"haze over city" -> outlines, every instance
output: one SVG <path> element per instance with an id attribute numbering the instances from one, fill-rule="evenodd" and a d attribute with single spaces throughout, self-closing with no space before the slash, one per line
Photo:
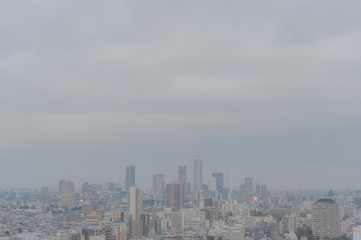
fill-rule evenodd
<path id="1" fill-rule="evenodd" d="M 361 116 L 360 48 L 361 34 L 360 2 L 328 1 L 275 1 L 269 2 L 179 1 L 125 1 L 119 2 L 89 1 L 1 1 L 0 6 L 0 157 L 1 161 L 0 188 L 38 187 L 45 185 L 56 189 L 60 179 L 71 179 L 78 189 L 84 181 L 99 183 L 111 181 L 123 184 L 126 165 L 136 165 L 136 185 L 149 190 L 152 186 L 151 178 L 154 173 L 164 174 L 167 182 L 174 180 L 179 166 L 187 165 L 191 177 L 193 160 L 198 155 L 203 159 L 204 183 L 209 184 L 211 172 L 224 172 L 226 185 L 230 186 L 230 168 L 233 172 L 233 185 L 236 189 L 247 175 L 266 183 L 270 189 L 298 189 L 305 188 L 328 189 L 359 188 Z"/>

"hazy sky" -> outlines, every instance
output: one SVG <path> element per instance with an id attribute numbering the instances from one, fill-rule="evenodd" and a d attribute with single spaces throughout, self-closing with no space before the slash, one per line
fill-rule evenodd
<path id="1" fill-rule="evenodd" d="M 102 183 L 108 181 L 123 183 L 126 165 L 136 165 L 137 185 L 150 189 L 153 173 L 164 173 L 168 182 L 175 179 L 177 165 L 188 165 L 188 180 L 192 180 L 192 165 L 195 155 L 200 155 L 204 162 L 204 182 L 208 184 L 210 172 L 223 171 L 228 186 L 230 168 L 233 167 L 233 186 L 237 187 L 248 175 L 272 188 L 361 188 L 361 1 L 136 1 L 0 1 L 0 187 L 38 187 L 45 185 L 56 187 L 60 179 L 72 179 L 78 188 L 83 181 Z"/>

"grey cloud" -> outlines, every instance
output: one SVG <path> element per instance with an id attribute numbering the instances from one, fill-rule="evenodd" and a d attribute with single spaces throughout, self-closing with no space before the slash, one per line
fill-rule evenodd
<path id="1" fill-rule="evenodd" d="M 124 165 L 135 163 L 144 177 L 138 181 L 146 187 L 152 173 L 140 168 L 142 164 L 154 164 L 154 172 L 164 165 L 164 172 L 172 172 L 177 164 L 190 164 L 194 154 L 202 154 L 209 169 L 216 169 L 223 157 L 244 175 L 255 175 L 279 187 L 300 187 L 297 183 L 305 179 L 298 175 L 288 186 L 281 174 L 293 170 L 293 166 L 313 164 L 318 170 L 328 158 L 331 162 L 330 172 L 344 164 L 348 170 L 358 153 L 355 143 L 359 142 L 353 133 L 359 133 L 360 111 L 359 76 L 361 21 L 358 2 L 312 1 L 239 2 L 195 1 L 173 2 L 169 1 L 73 2 L 22 1 L 0 3 L 0 111 L 0 140 L 3 150 L 0 156 L 12 170 L 22 168 L 23 177 L 14 182 L 14 186 L 22 186 L 29 176 L 39 172 L 39 167 L 21 167 L 23 163 L 44 166 L 43 171 L 32 183 L 38 185 L 45 180 L 55 186 L 58 179 L 68 177 L 80 182 L 88 177 L 95 181 L 105 181 L 109 174 L 100 173 L 87 175 L 81 171 L 82 167 L 92 173 L 101 168 L 102 172 L 113 171 L 112 180 L 121 182 Z M 277 176 L 273 176 L 264 169 L 255 167 L 250 159 L 262 166 L 275 162 Z M 327 187 L 325 181 L 318 184 L 315 177 L 306 186 Z M 340 188 L 351 184 L 351 179 L 331 183 Z M 0 180 L 9 183 L 10 176 L 5 173 Z M 64 166 L 69 164 L 78 166 L 70 171 Z M 339 153 L 345 153 L 342 164 L 336 161 L 343 156 Z M 341 136 L 342 141 L 328 141 Z M 54 167 L 58 168 L 57 175 L 52 175 Z"/>

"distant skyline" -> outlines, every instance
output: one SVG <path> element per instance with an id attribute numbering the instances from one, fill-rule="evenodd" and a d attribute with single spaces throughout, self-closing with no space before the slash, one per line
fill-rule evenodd
<path id="1" fill-rule="evenodd" d="M 211 172 L 223 172 L 225 187 L 229 186 L 230 170 L 232 165 L 234 189 L 239 187 L 245 176 L 252 176 L 254 182 L 266 183 L 269 189 L 334 188 L 332 189 L 361 188 L 361 147 L 361 66 L 361 16 L 359 12 L 361 2 L 319 1 L 275 1 L 271 2 L 237 1 L 125 1 L 119 2 L 35 1 L 2 1 L 0 4 L 0 143 L 0 188 L 49 186 L 55 189 L 61 179 L 71 179 L 77 189 L 86 181 L 101 183 L 108 181 L 124 184 L 126 166 L 136 166 L 136 186 L 151 189 L 153 174 L 164 174 L 167 183 L 177 179 L 177 166 L 187 166 L 187 180 L 193 187 L 193 160 L 197 154 L 203 159 L 203 182 L 209 184 Z"/>

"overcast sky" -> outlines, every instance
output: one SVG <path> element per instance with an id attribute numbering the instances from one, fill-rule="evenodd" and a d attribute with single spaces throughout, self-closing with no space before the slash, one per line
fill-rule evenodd
<path id="1" fill-rule="evenodd" d="M 250 176 L 274 189 L 291 188 L 361 188 L 361 24 L 361 1 L 136 1 L 42 1 L 0 1 L 0 187 L 57 187 L 59 179 L 72 179 L 78 189 L 83 181 L 101 183 L 108 181 L 123 183 L 126 165 L 136 165 L 137 185 L 150 189 L 153 173 L 164 173 L 168 182 L 175 178 L 178 165 L 188 165 L 188 180 L 192 181 L 192 164 L 195 156 L 200 155 L 204 162 L 204 182 L 208 184 L 210 172 L 224 171 L 226 185 L 230 185 L 230 169 L 233 168 L 233 186 L 237 188 L 245 176 Z"/>

